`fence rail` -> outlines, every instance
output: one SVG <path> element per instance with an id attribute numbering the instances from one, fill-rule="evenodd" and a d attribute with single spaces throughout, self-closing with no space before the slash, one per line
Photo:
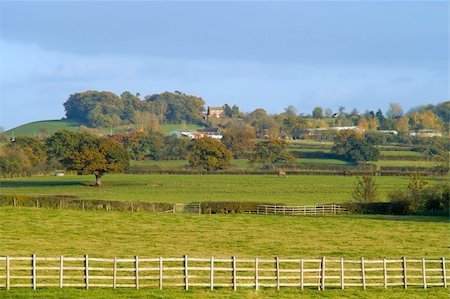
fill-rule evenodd
<path id="1" fill-rule="evenodd" d="M 339 205 L 330 204 L 328 205 L 304 206 L 296 206 L 274 205 L 259 205 L 257 209 L 252 211 L 248 211 L 248 213 L 253 214 L 266 214 L 266 215 L 270 214 L 293 215 L 307 215 L 330 214 L 349 214 L 348 209 Z"/>
<path id="2" fill-rule="evenodd" d="M 241 288 L 274 288 L 278 289 L 292 287 L 301 289 L 314 288 L 321 290 L 332 288 L 342 289 L 356 287 L 366 289 L 370 287 L 388 288 L 392 287 L 411 288 L 448 287 L 448 262 L 444 257 L 437 259 L 408 259 L 404 257 L 400 259 L 374 259 L 314 258 L 300 259 L 270 258 L 239 259 L 235 257 L 227 258 L 197 258 L 185 256 L 176 258 L 152 258 L 136 256 L 132 258 L 98 258 L 86 256 L 78 257 L 40 257 L 33 255 L 28 257 L 0 256 L 0 288 L 8 289 L 23 287 L 35 289 L 43 287 L 115 288 L 170 288 L 177 287 L 186 289 L 200 287 L 212 289 L 225 287 L 234 289 Z"/>

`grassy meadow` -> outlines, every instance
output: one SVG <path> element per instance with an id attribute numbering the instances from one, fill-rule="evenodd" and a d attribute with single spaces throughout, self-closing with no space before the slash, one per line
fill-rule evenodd
<path id="1" fill-rule="evenodd" d="M 398 216 L 333 216 L 299 217 L 237 214 L 231 215 L 210 215 L 158 214 L 93 211 L 49 210 L 45 209 L 2 207 L 0 211 L 0 254 L 17 256 L 35 253 L 39 256 L 77 256 L 87 254 L 92 257 L 130 257 L 136 255 L 150 257 L 167 256 L 178 257 L 186 254 L 192 257 L 228 257 L 232 255 L 243 258 L 248 257 L 339 257 L 358 258 L 363 256 L 368 258 L 430 257 L 447 256 L 448 250 L 450 225 L 447 218 L 438 217 Z M 370 288 L 366 291 L 356 288 L 345 290 L 327 290 L 323 291 L 288 288 L 280 291 L 264 289 L 257 292 L 251 289 L 240 289 L 236 292 L 225 288 L 213 291 L 195 288 L 188 291 L 177 289 L 156 290 L 96 289 L 91 290 L 46 288 L 35 291 L 24 289 L 0 290 L 0 298 L 87 298 L 108 298 L 113 297 L 128 298 L 322 298 L 444 298 L 448 293 L 448 289 L 438 288 L 428 290 L 414 289 L 404 290 L 399 287 L 387 290 Z"/>
<path id="2" fill-rule="evenodd" d="M 334 203 L 339 203 L 351 200 L 351 190 L 356 178 L 351 176 L 292 175 L 285 179 L 274 175 L 179 175 L 145 174 L 136 175 L 128 174 L 106 174 L 103 179 L 103 186 L 99 188 L 89 186 L 95 182 L 93 175 L 83 176 L 67 176 L 61 177 L 51 176 L 5 179 L 0 179 L 0 194 L 40 194 L 75 195 L 82 199 L 134 200 L 140 201 L 179 203 L 198 201 L 249 201 L 303 205 Z M 379 185 L 380 200 L 386 200 L 388 192 L 407 186 L 410 177 L 390 177 L 380 176 L 375 179 Z M 434 177 L 431 181 L 443 180 Z"/>
<path id="3" fill-rule="evenodd" d="M 448 255 L 449 235 L 450 224 L 445 217 L 343 215 L 339 216 L 304 216 L 300 217 L 284 216 L 238 214 L 226 215 L 222 214 L 210 215 L 164 214 L 94 211 L 54 210 L 48 209 L 1 207 L 0 212 L 0 254 L 5 255 L 28 255 L 32 253 L 39 255 L 80 255 L 87 254 L 100 257 L 117 256 L 180 256 L 185 255 L 203 257 L 207 256 L 228 257 L 232 255 L 239 257 L 318 257 L 322 256 L 337 257 L 365 257 L 369 258 L 386 257 L 438 257 Z"/>

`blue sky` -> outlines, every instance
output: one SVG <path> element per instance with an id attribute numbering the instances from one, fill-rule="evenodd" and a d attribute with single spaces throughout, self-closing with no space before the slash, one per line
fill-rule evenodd
<path id="1" fill-rule="evenodd" d="M 81 2 L 16 2 L 2 1 L 0 6 L 0 126 L 7 129 L 26 122 L 47 119 L 58 119 L 64 116 L 63 102 L 73 93 L 88 90 L 110 90 L 119 94 L 126 90 L 143 95 L 177 90 L 200 96 L 210 105 L 236 104 L 245 112 L 261 107 L 272 113 L 279 113 L 290 104 L 300 112 L 309 114 L 315 105 L 333 109 L 343 106 L 349 111 L 354 107 L 362 112 L 366 109 L 387 109 L 390 102 L 400 102 L 406 110 L 416 105 L 441 102 L 449 99 L 449 5 L 447 1 L 386 1 L 242 2 Z"/>

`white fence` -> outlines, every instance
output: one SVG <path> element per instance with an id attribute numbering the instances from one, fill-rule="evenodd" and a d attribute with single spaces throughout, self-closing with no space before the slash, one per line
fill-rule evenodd
<path id="1" fill-rule="evenodd" d="M 296 216 L 301 215 L 311 215 L 334 214 L 349 214 L 348 209 L 339 205 L 331 204 L 326 205 L 304 206 L 297 206 L 275 205 L 259 205 L 257 210 L 247 212 L 249 213 L 254 214 L 265 214 L 292 215 Z"/>
<path id="2" fill-rule="evenodd" d="M 365 289 L 369 287 L 380 287 L 384 288 L 395 287 L 407 288 L 414 287 L 426 288 L 431 287 L 448 287 L 448 263 L 444 257 L 437 259 L 365 259 L 323 258 L 315 259 L 285 259 L 276 257 L 271 259 L 239 259 L 235 257 L 227 258 L 194 258 L 185 256 L 181 258 L 148 258 L 144 257 L 122 258 L 68 257 L 39 257 L 33 255 L 28 257 L 0 256 L 0 288 L 13 288 L 24 287 L 36 289 L 40 287 L 52 287 L 113 288 L 171 288 L 176 287 L 188 289 L 192 287 L 214 288 L 255 288 L 275 288 L 279 290 L 286 287 L 300 288 L 316 288 L 320 290 L 331 288 L 343 289 L 353 287 L 359 287 Z"/>

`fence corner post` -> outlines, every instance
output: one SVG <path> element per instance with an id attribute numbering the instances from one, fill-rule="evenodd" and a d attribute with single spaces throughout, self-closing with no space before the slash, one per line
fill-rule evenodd
<path id="1" fill-rule="evenodd" d="M 185 290 L 188 290 L 189 288 L 188 271 L 188 256 L 186 255 L 184 255 L 184 276 Z"/>
<path id="2" fill-rule="evenodd" d="M 36 276 L 36 255 L 34 254 L 32 254 L 32 284 L 33 290 L 36 290 L 36 283 L 37 285 Z"/>
<path id="3" fill-rule="evenodd" d="M 326 267 L 325 263 L 326 259 L 324 256 L 321 259 L 321 272 L 320 276 L 321 280 L 320 289 L 323 290 L 325 289 L 325 265 Z"/>
<path id="4" fill-rule="evenodd" d="M 442 264 L 442 270 L 443 280 L 443 284 L 444 288 L 447 288 L 447 282 L 446 269 L 445 258 L 443 257 L 441 258 Z"/>
<path id="5" fill-rule="evenodd" d="M 85 260 L 84 258 L 85 266 L 85 288 L 88 289 L 89 289 L 89 268 L 88 255 L 85 255 Z"/>

